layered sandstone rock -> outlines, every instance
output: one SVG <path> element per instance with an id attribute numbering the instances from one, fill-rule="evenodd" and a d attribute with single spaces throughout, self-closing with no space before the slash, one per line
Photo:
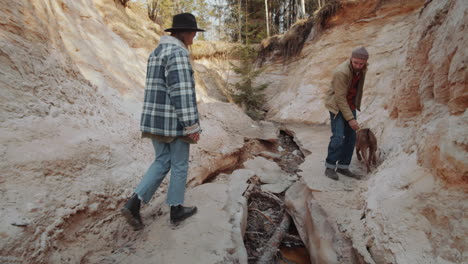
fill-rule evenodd
<path id="1" fill-rule="evenodd" d="M 67 1 L 1 1 L 0 20 L 0 80 L 3 89 L 0 94 L 1 122 L 0 130 L 1 152 L 0 168 L 1 176 L 0 263 L 55 263 L 89 261 L 91 257 L 107 247 L 108 241 L 115 241 L 117 247 L 127 241 L 129 229 L 116 212 L 133 190 L 154 157 L 150 141 L 140 139 L 139 121 L 146 69 L 146 58 L 159 40 L 160 28 L 131 9 L 121 7 L 117 0 L 84 1 Z M 216 171 L 235 165 L 238 159 L 235 154 L 243 148 L 244 137 L 271 140 L 276 138 L 276 130 L 268 123 L 258 124 L 249 119 L 239 108 L 231 104 L 215 102 L 225 98 L 202 91 L 214 91 L 217 84 L 198 82 L 201 96 L 200 114 L 205 132 L 199 145 L 193 145 L 191 178 L 201 182 Z M 201 79 L 206 75 L 212 76 L 217 73 L 200 71 Z M 219 203 L 210 207 L 225 206 L 221 197 Z M 156 195 L 157 198 L 166 189 L 162 188 Z M 202 187 L 198 193 L 210 192 Z M 145 207 L 146 213 L 155 208 Z M 143 214 L 151 219 L 151 213 Z"/>
<path id="2" fill-rule="evenodd" d="M 349 57 L 352 49 L 358 46 L 366 46 L 370 53 L 369 70 L 367 74 L 362 108 L 358 118 L 363 124 L 377 132 L 383 151 L 389 152 L 397 142 L 402 142 L 405 152 L 410 152 L 411 146 L 416 145 L 419 165 L 435 170 L 436 174 L 449 184 L 466 185 L 467 166 L 466 129 L 467 120 L 465 110 L 468 105 L 467 100 L 466 47 L 466 5 L 466 1 L 432 1 L 423 9 L 425 1 L 389 1 L 383 4 L 377 5 L 377 1 L 368 1 L 371 6 L 364 8 L 356 3 L 345 4 L 345 10 L 334 17 L 325 31 L 308 42 L 301 54 L 302 59 L 287 65 L 274 65 L 269 68 L 271 74 L 266 74 L 264 79 L 274 80 L 269 89 L 269 119 L 280 122 L 317 123 L 329 122 L 329 116 L 323 104 L 323 99 L 328 88 L 334 68 Z"/>
<path id="3" fill-rule="evenodd" d="M 405 1 L 388 1 L 347 1 L 344 10 L 333 18 L 321 34 L 311 36 L 298 60 L 288 64 L 271 66 L 262 79 L 272 82 L 268 90 L 268 119 L 284 123 L 300 123 L 288 128 L 307 157 L 299 174 L 303 178 L 286 192 L 288 207 L 313 259 L 318 263 L 463 263 L 467 248 L 463 240 L 468 232 L 464 220 L 467 180 L 467 106 L 466 71 L 467 2 L 462 0 Z M 190 224 L 174 229 L 168 225 L 162 187 L 151 204 L 144 207 L 142 213 L 148 228 L 142 233 L 133 233 L 117 213 L 119 207 L 132 191 L 153 158 L 153 150 L 148 140 L 142 141 L 138 129 L 147 55 L 158 41 L 161 29 L 128 8 L 122 8 L 116 0 L 58 1 L 1 1 L 0 20 L 0 81 L 2 85 L 0 96 L 0 152 L 1 192 L 0 261 L 7 263 L 111 262 L 124 259 L 130 262 L 154 263 L 154 259 L 227 263 L 240 261 L 245 264 L 247 257 L 241 245 L 246 202 L 242 195 L 248 178 L 262 170 L 236 170 L 226 183 L 207 184 L 188 190 L 188 203 L 200 205 L 201 215 L 197 215 Z M 336 183 L 323 176 L 323 161 L 329 134 L 328 127 L 310 125 L 327 123 L 329 117 L 323 105 L 323 98 L 335 66 L 348 58 L 352 47 L 366 45 L 371 55 L 360 122 L 374 130 L 379 142 L 379 167 L 359 182 L 343 177 Z M 194 62 L 204 132 L 200 143 L 192 147 L 189 181 L 192 186 L 202 184 L 220 171 L 238 167 L 247 138 L 275 142 L 278 129 L 270 122 L 253 122 L 237 107 L 229 103 L 227 84 L 235 80 L 225 61 L 205 59 Z M 175 248 L 188 244 L 183 251 L 186 255 L 199 254 L 194 258 L 179 255 Z M 183 235 L 190 231 L 191 237 L 200 238 L 201 248 Z M 359 169 L 360 165 L 353 160 L 353 167 Z M 127 18 L 135 24 L 122 23 Z M 171 236 L 166 244 L 160 242 Z"/>
<path id="4" fill-rule="evenodd" d="M 305 58 L 281 68 L 271 67 L 271 76 L 280 80 L 270 88 L 269 114 L 272 119 L 279 122 L 314 123 L 328 122 L 328 114 L 323 105 L 323 97 L 328 88 L 333 68 L 346 59 L 354 47 L 365 45 L 370 52 L 369 69 L 366 80 L 362 111 L 358 115 L 358 120 L 377 134 L 379 147 L 380 166 L 357 186 L 348 183 L 338 184 L 323 179 L 323 163 L 326 153 L 326 145 L 310 144 L 312 131 L 306 133 L 295 127 L 299 143 L 312 152 L 301 167 L 306 189 L 298 187 L 289 195 L 291 211 L 305 206 L 311 213 L 318 204 L 325 213 L 298 215 L 297 224 L 304 227 L 305 238 L 328 237 L 329 243 L 310 243 L 310 253 L 317 261 L 338 262 L 341 256 L 351 260 L 354 251 L 344 253 L 339 237 L 344 236 L 351 239 L 352 246 L 367 263 L 462 263 L 466 249 L 459 237 L 468 232 L 462 216 L 466 195 L 468 166 L 466 97 L 467 93 L 466 55 L 467 17 L 468 4 L 464 1 L 427 1 L 427 6 L 421 1 L 388 1 L 372 12 L 349 9 L 337 14 L 329 28 L 306 44 L 301 56 Z M 302 202 L 294 194 L 303 189 Z M 327 223 L 322 235 L 319 230 L 320 223 Z M 359 171 L 360 165 L 353 162 L 353 167 Z M 359 258 L 352 261 L 359 264 Z"/>

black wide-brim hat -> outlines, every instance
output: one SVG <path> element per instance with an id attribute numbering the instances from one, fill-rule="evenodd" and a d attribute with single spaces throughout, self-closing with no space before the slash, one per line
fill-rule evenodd
<path id="1" fill-rule="evenodd" d="M 198 28 L 195 16 L 190 13 L 180 13 L 182 14 L 178 14 L 173 17 L 172 27 L 164 30 L 164 31 L 168 32 L 187 31 L 197 31 L 202 32 L 206 31 Z"/>

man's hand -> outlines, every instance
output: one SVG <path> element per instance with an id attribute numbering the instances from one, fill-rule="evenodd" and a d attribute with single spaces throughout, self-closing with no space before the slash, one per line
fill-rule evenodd
<path id="1" fill-rule="evenodd" d="M 198 142 L 200 138 L 200 133 L 196 132 L 197 133 L 189 134 L 188 137 L 196 142 Z"/>
<path id="2" fill-rule="evenodd" d="M 360 127 L 359 122 L 358 124 L 357 120 L 353 119 L 351 120 L 349 120 L 348 123 L 353 130 L 357 131 Z"/>

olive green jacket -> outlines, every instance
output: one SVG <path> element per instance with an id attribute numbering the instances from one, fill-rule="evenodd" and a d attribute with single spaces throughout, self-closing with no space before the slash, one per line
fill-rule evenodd
<path id="1" fill-rule="evenodd" d="M 354 117 L 346 98 L 353 78 L 353 71 L 350 59 L 349 59 L 338 66 L 334 71 L 329 91 L 327 93 L 325 100 L 325 105 L 328 110 L 336 115 L 341 112 L 347 121 L 354 119 Z M 358 83 L 357 89 L 357 93 L 355 99 L 355 103 L 356 109 L 360 111 L 361 102 L 363 91 L 363 87 L 368 64 L 367 64 L 363 70 L 362 76 Z"/>

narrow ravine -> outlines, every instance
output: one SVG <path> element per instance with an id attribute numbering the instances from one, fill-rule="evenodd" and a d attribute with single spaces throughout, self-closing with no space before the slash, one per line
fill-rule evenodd
<path id="1" fill-rule="evenodd" d="M 244 242 L 248 255 L 248 263 L 257 263 L 266 250 L 276 250 L 273 248 L 269 249 L 269 241 L 279 227 L 285 214 L 290 218 L 284 207 L 284 202 L 280 205 L 276 200 L 263 195 L 259 195 L 261 192 L 257 189 L 257 195 L 253 194 L 248 194 L 248 207 L 247 228 L 244 238 Z M 304 161 L 304 156 L 295 142 L 293 137 L 283 130 L 280 130 L 278 143 L 276 147 L 276 152 L 270 154 L 262 152 L 263 156 L 270 158 L 278 164 L 285 173 L 295 175 L 299 178 L 297 174 L 299 165 Z M 274 258 L 274 263 L 310 263 L 310 259 L 304 244 L 298 234 L 293 221 L 279 242 L 279 251 Z M 284 201 L 284 193 L 286 190 L 276 195 L 282 201 Z M 251 186 L 255 180 L 251 178 L 250 182 Z M 269 196 L 275 195 L 269 192 Z"/>
<path id="2" fill-rule="evenodd" d="M 120 1 L 96 0 L 26 1 L 3 1 L 0 46 L 1 104 L 0 181 L 0 263 L 163 263 L 198 263 L 217 264 L 258 262 L 268 248 L 276 253 L 274 261 L 285 263 L 399 263 L 464 264 L 468 247 L 460 234 L 468 233 L 464 215 L 468 187 L 466 61 L 468 1 L 464 0 L 388 0 L 342 1 L 341 9 L 309 34 L 292 30 L 281 36 L 273 36 L 270 56 L 265 57 L 265 70 L 255 81 L 270 84 L 265 91 L 265 121 L 255 122 L 228 99 L 231 85 L 240 79 L 231 70 L 232 57 L 216 43 L 210 44 L 215 56 L 194 57 L 194 69 L 203 132 L 202 139 L 191 148 L 189 179 L 185 204 L 198 207 L 199 212 L 177 228 L 169 224 L 169 211 L 166 201 L 167 178 L 150 202 L 141 208 L 145 228 L 137 233 L 131 229 L 118 212 L 155 157 L 151 143 L 140 138 L 139 119 L 144 90 L 147 58 L 164 34 L 162 27 L 134 9 L 121 6 Z M 323 102 L 336 66 L 348 59 L 353 48 L 365 45 L 370 55 L 362 105 L 357 119 L 364 127 L 372 129 L 378 141 L 378 165 L 367 173 L 362 163 L 353 158 L 351 168 L 364 176 L 360 181 L 341 175 L 337 182 L 324 176 L 323 162 L 330 135 L 329 116 Z M 297 37 L 304 38 L 303 49 L 291 60 L 283 61 L 281 55 Z M 287 232 L 276 232 L 284 219 L 285 211 L 292 217 Z M 265 247 L 272 234 L 279 234 L 283 243 Z"/>
<path id="3" fill-rule="evenodd" d="M 283 174 L 296 178 L 288 184 L 290 185 L 302 177 L 297 174 L 299 165 L 304 161 L 304 155 L 295 141 L 290 131 L 279 130 L 278 139 L 274 142 L 256 139 L 246 139 L 243 147 L 236 152 L 239 157 L 238 162 L 233 166 L 222 170 L 206 178 L 206 182 L 198 186 L 189 188 L 188 192 L 211 186 L 228 186 L 236 171 L 245 170 L 245 163 L 249 167 L 258 158 L 276 163 Z M 258 259 L 258 254 L 275 231 L 283 214 L 287 214 L 285 210 L 264 197 L 253 195 L 248 199 L 246 229 L 244 239 L 245 250 L 248 254 L 248 263 L 256 263 Z M 126 231 L 122 232 L 117 231 L 118 238 L 113 246 L 98 248 L 89 251 L 86 257 L 82 259 L 82 263 L 92 263 L 97 260 L 112 262 L 123 257 L 129 261 L 139 260 L 145 253 L 141 251 L 142 243 L 149 240 L 156 244 L 155 248 L 147 247 L 149 251 L 146 255 L 161 254 L 156 252 L 157 248 L 165 248 L 168 241 L 158 237 L 148 238 L 147 231 L 137 232 L 132 231 L 125 225 L 118 224 Z M 189 221 L 178 227 L 173 227 L 167 223 L 168 212 L 163 203 L 167 186 L 165 182 L 154 200 L 148 205 L 143 208 L 142 214 L 145 219 L 145 230 L 158 229 L 167 228 L 167 232 L 172 232 L 171 237 L 177 237 L 182 230 L 188 228 L 194 224 Z M 304 245 L 292 220 L 288 231 L 279 247 L 280 251 L 274 261 L 289 261 L 287 263 L 310 263 L 308 252 Z M 275 194 L 268 192 L 269 195 L 276 195 L 280 200 L 284 200 L 284 195 L 287 189 Z M 119 215 L 114 215 L 112 223 L 119 223 Z M 254 175 L 246 182 L 251 182 L 255 179 L 259 181 L 258 176 Z M 215 225 L 215 219 L 210 219 L 208 225 Z M 198 205 L 201 201 L 197 199 L 192 202 Z M 204 214 L 202 210 L 197 214 Z M 208 231 L 197 230 L 201 232 L 210 232 Z M 193 196 L 189 195 L 188 199 Z"/>

